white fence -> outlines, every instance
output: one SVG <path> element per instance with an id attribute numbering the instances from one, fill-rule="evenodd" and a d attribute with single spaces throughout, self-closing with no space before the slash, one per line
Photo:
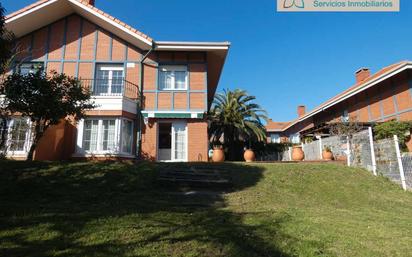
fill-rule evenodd
<path id="1" fill-rule="evenodd" d="M 386 177 L 402 186 L 405 190 L 412 189 L 412 154 L 407 153 L 401 154 L 397 135 L 394 138 L 374 141 L 371 128 L 355 134 L 350 138 L 343 136 L 336 136 L 320 139 L 307 144 L 301 144 L 305 155 L 305 161 L 309 161 L 322 160 L 322 152 L 325 147 L 329 147 L 333 154 L 335 160 L 345 160 L 348 166 L 360 167 L 368 170 L 375 175 L 381 175 Z M 277 160 L 286 161 L 291 161 L 291 148 L 286 151 L 278 154 Z"/>

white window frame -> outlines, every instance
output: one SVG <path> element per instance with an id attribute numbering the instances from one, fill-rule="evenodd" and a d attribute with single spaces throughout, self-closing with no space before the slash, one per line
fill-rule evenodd
<path id="1" fill-rule="evenodd" d="M 85 156 L 94 155 L 116 155 L 133 156 L 133 140 L 132 138 L 131 153 L 123 152 L 122 132 L 122 125 L 125 120 L 132 122 L 132 136 L 134 139 L 134 124 L 133 120 L 121 117 L 89 117 L 79 121 L 78 126 L 77 142 L 77 146 L 75 155 Z M 83 148 L 84 138 L 84 122 L 87 120 L 98 120 L 97 150 L 93 151 L 86 150 Z M 115 120 L 115 146 L 113 150 L 103 150 L 103 120 Z"/>
<path id="2" fill-rule="evenodd" d="M 159 66 L 158 83 L 158 90 L 163 91 L 184 91 L 188 90 L 189 78 L 188 66 L 186 65 L 161 65 Z M 161 85 L 161 79 L 160 81 L 162 71 L 168 71 L 172 72 L 178 71 L 182 71 L 186 72 L 185 79 L 185 87 L 183 88 L 176 88 L 176 85 L 175 76 L 173 72 L 172 80 L 172 87 L 170 88 L 162 88 Z"/>
<path id="3" fill-rule="evenodd" d="M 172 125 L 171 128 L 172 137 L 171 140 L 171 160 L 160 160 L 159 157 L 159 143 L 158 139 L 159 135 L 159 126 L 157 126 L 156 135 L 156 158 L 158 161 L 165 162 L 187 162 L 188 160 L 189 141 L 188 143 L 189 128 L 188 124 L 186 121 L 166 120 L 161 120 L 163 121 L 158 121 L 158 124 L 163 123 L 169 123 Z M 184 125 L 185 127 L 185 154 L 184 159 L 176 159 L 175 156 L 175 126 L 177 126 L 178 125 Z"/>
<path id="4" fill-rule="evenodd" d="M 172 161 L 177 162 L 186 162 L 188 159 L 188 127 L 186 122 L 180 121 L 178 122 L 173 122 L 172 125 L 172 146 L 171 153 Z M 176 156 L 176 137 L 175 139 L 176 127 L 179 126 L 184 126 L 185 130 L 184 131 L 185 145 L 185 149 L 184 158 L 182 159 L 177 159 Z"/>
<path id="5" fill-rule="evenodd" d="M 109 71 L 108 83 L 108 87 L 107 92 L 96 94 L 96 96 L 120 96 L 123 94 L 121 93 L 112 93 L 113 73 L 113 71 L 122 71 L 123 73 L 122 86 L 122 93 L 124 90 L 125 84 L 124 86 L 125 72 L 124 65 L 122 64 L 103 64 L 105 63 L 99 64 L 100 63 L 96 64 L 96 69 L 94 81 L 95 81 L 95 87 L 96 85 L 98 80 L 101 80 L 97 77 L 98 75 L 98 71 L 100 70 L 105 71 Z M 94 87 L 93 92 L 95 89 Z"/>
<path id="6" fill-rule="evenodd" d="M 272 134 L 271 133 L 270 138 L 271 143 L 281 143 L 281 138 L 279 134 Z"/>
<path id="7" fill-rule="evenodd" d="M 291 134 L 289 138 L 290 143 L 294 144 L 298 144 L 301 143 L 300 136 L 300 134 L 298 133 L 294 133 L 296 134 Z"/>
<path id="8" fill-rule="evenodd" d="M 29 118 L 18 117 L 14 117 L 8 121 L 7 128 L 6 151 L 7 155 L 12 157 L 15 156 L 26 156 L 28 153 L 31 146 L 32 140 L 32 133 L 31 128 L 32 124 Z M 23 150 L 13 151 L 10 149 L 12 142 L 12 128 L 16 119 L 25 119 L 27 123 L 28 129 L 26 132 L 25 136 L 25 140 Z"/>

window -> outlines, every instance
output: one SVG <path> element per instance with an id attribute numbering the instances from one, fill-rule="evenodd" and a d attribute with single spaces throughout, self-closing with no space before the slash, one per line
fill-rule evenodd
<path id="1" fill-rule="evenodd" d="M 280 141 L 280 137 L 279 134 L 271 134 L 271 143 L 280 143 L 281 139 Z"/>
<path id="2" fill-rule="evenodd" d="M 173 134 L 174 140 L 173 138 L 174 144 L 174 160 L 186 160 L 186 124 L 180 123 L 175 123 L 177 124 L 173 124 Z"/>
<path id="3" fill-rule="evenodd" d="M 124 75 L 124 70 L 123 65 L 97 65 L 96 70 L 96 75 L 93 93 L 95 95 L 102 95 L 100 96 L 109 95 L 121 95 L 123 91 Z"/>
<path id="4" fill-rule="evenodd" d="M 122 153 L 127 154 L 133 154 L 133 121 L 121 118 L 91 118 L 83 120 L 80 124 L 84 125 L 81 131 L 83 132 L 79 134 L 77 141 L 78 149 L 78 153 L 82 154 L 86 153 L 101 154 L 118 154 Z"/>
<path id="5" fill-rule="evenodd" d="M 342 122 L 349 122 L 350 120 L 349 114 L 347 110 L 344 110 L 342 117 Z"/>
<path id="6" fill-rule="evenodd" d="M 107 119 L 101 120 L 93 119 L 89 119 L 84 121 L 83 130 L 83 147 L 85 151 L 89 151 L 93 152 L 98 151 L 114 151 L 116 147 L 116 119 Z"/>
<path id="7" fill-rule="evenodd" d="M 19 67 L 19 73 L 22 75 L 27 75 L 35 73 L 39 71 L 43 71 L 44 68 L 42 67 L 44 66 L 43 63 L 35 62 L 31 63 L 22 63 Z"/>
<path id="8" fill-rule="evenodd" d="M 5 143 L 7 141 L 8 131 L 8 125 L 6 120 L 2 119 L 0 119 L 0 142 L 2 142 L 4 140 Z M 1 147 L 0 152 L 4 150 L 4 148 L 2 148 Z M 3 147 L 5 146 L 4 144 Z"/>
<path id="9" fill-rule="evenodd" d="M 115 130 L 115 125 L 116 121 L 114 120 L 103 120 L 102 122 L 103 128 L 102 126 L 103 133 L 103 137 L 102 139 L 103 143 L 102 150 L 106 151 L 115 149 L 115 135 L 116 137 Z"/>
<path id="10" fill-rule="evenodd" d="M 187 66 L 160 66 L 159 69 L 159 89 L 162 90 L 187 90 L 188 78 Z"/>
<path id="11" fill-rule="evenodd" d="M 85 120 L 84 124 L 83 141 L 83 146 L 86 151 L 95 151 L 97 150 L 98 138 L 98 127 L 99 121 L 97 120 Z"/>
<path id="12" fill-rule="evenodd" d="M 133 125 L 132 121 L 127 120 L 123 120 L 122 133 L 122 152 L 127 153 L 132 153 L 133 134 Z"/>
<path id="13" fill-rule="evenodd" d="M 26 140 L 28 136 L 29 126 L 27 120 L 28 119 L 21 118 L 17 118 L 19 119 L 14 119 L 10 130 L 11 130 L 10 149 L 12 151 L 23 151 L 25 150 L 25 146 Z"/>
<path id="14" fill-rule="evenodd" d="M 296 134 L 294 134 L 289 137 L 290 143 L 295 144 L 299 144 L 300 142 L 300 134 L 298 133 Z"/>
<path id="15" fill-rule="evenodd" d="M 30 123 L 28 119 L 20 117 L 18 118 L 14 118 L 9 121 L 5 127 L 3 122 L 0 122 L 0 136 L 2 136 L 4 131 L 5 133 L 6 147 L 9 151 L 14 152 L 23 152 L 27 151 L 29 143 L 30 129 Z"/>

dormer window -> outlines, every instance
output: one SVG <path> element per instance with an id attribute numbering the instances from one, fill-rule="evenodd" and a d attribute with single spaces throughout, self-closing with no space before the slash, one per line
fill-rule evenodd
<path id="1" fill-rule="evenodd" d="M 160 66 L 159 69 L 159 90 L 187 90 L 188 86 L 188 75 L 187 66 L 181 65 L 176 65 L 174 66 Z"/>

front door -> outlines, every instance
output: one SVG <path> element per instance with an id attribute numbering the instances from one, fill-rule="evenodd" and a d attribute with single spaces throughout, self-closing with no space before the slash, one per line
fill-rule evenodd
<path id="1" fill-rule="evenodd" d="M 182 122 L 163 122 L 159 123 L 158 144 L 158 161 L 169 161 L 182 162 L 187 161 L 187 126 L 186 122 Z"/>

